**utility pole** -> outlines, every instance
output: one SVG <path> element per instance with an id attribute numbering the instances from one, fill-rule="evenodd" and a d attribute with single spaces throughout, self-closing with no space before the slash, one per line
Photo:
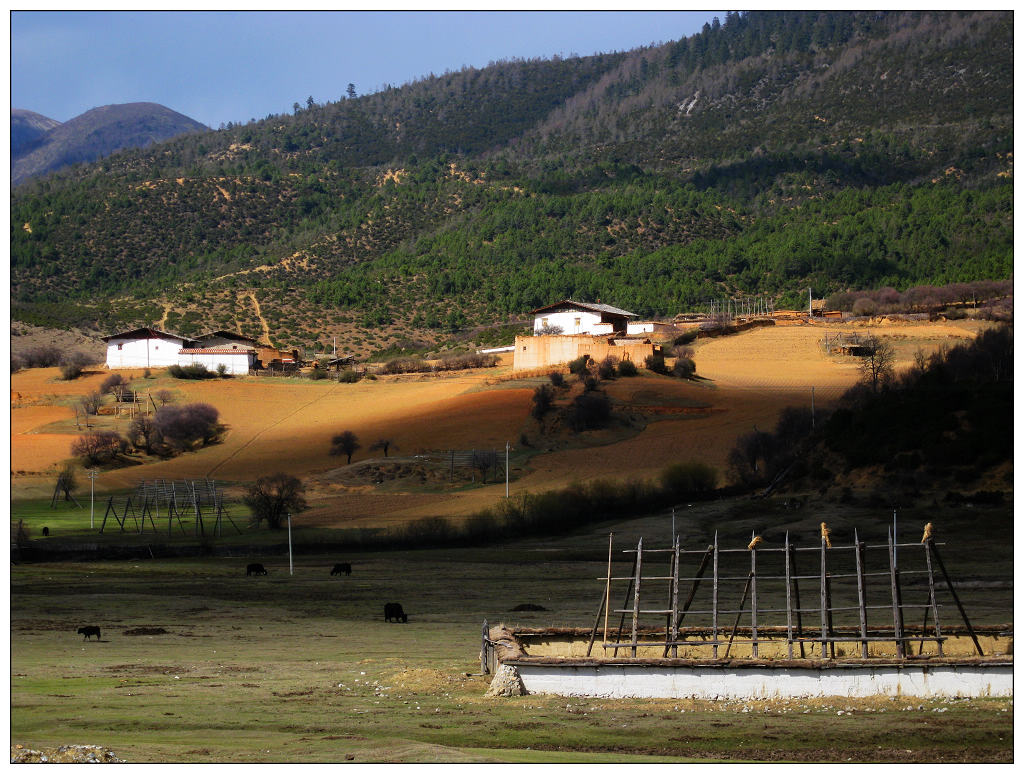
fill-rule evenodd
<path id="1" fill-rule="evenodd" d="M 808 288 L 809 307 L 808 305 L 809 320 L 813 316 L 812 305 L 812 289 Z"/>
<path id="2" fill-rule="evenodd" d="M 293 575 L 293 566 L 292 545 L 291 522 L 291 515 L 290 512 L 287 516 L 288 522 L 288 538 L 289 560 L 289 576 Z"/>
<path id="3" fill-rule="evenodd" d="M 91 496 L 90 519 L 90 529 L 94 529 L 94 490 L 95 480 L 99 473 L 94 469 L 88 469 L 87 474 L 91 481 Z"/>

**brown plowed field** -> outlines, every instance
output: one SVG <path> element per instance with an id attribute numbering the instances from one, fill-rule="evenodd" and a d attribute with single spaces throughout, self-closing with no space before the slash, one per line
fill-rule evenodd
<path id="1" fill-rule="evenodd" d="M 190 382 L 169 379 L 160 371 L 153 387 L 176 390 L 179 402 L 207 401 L 217 407 L 229 431 L 221 444 L 169 460 L 107 471 L 96 480 L 97 492 L 131 486 L 141 479 L 206 477 L 244 482 L 281 470 L 307 479 L 312 508 L 303 519 L 311 523 L 367 526 L 429 515 L 454 515 L 474 512 L 504 495 L 504 483 L 462 491 L 425 492 L 410 484 L 405 491 L 383 490 L 372 485 L 345 488 L 321 481 L 323 474 L 344 464 L 344 458 L 328 456 L 331 437 L 347 429 L 357 434 L 363 447 L 353 456 L 353 462 L 381 455 L 367 449 L 377 438 L 390 438 L 404 458 L 427 450 L 503 448 L 507 440 L 517 447 L 521 433 L 531 431 L 530 398 L 542 378 L 499 383 L 494 379 L 509 370 L 506 366 L 447 375 L 385 377 L 353 384 L 258 378 Z M 813 386 L 815 406 L 827 406 L 858 378 L 856 359 L 825 356 L 820 345 L 826 326 L 797 325 L 755 329 L 741 334 L 701 341 L 694 347 L 700 381 L 684 382 L 664 377 L 623 378 L 607 385 L 610 397 L 626 409 L 633 405 L 646 422 L 642 430 L 595 433 L 588 444 L 558 442 L 534 455 L 511 491 L 535 491 L 593 478 L 653 477 L 670 462 L 700 459 L 722 468 L 737 436 L 754 428 L 769 429 L 785 405 L 810 405 Z M 67 402 L 98 387 L 104 372 L 71 382 L 58 381 L 56 369 L 34 369 L 12 375 L 12 493 L 15 497 L 50 496 L 53 482 L 17 472 L 52 470 L 67 457 L 75 432 Z M 910 363 L 918 347 L 926 352 L 973 337 L 983 323 L 880 324 L 869 330 L 831 324 L 829 331 L 873 333 L 894 342 L 901 367 Z M 61 419 L 65 433 L 38 432 Z M 116 420 L 123 432 L 129 420 Z"/>

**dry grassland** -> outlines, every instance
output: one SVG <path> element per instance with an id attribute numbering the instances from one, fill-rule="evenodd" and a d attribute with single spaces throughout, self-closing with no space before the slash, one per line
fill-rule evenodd
<path id="1" fill-rule="evenodd" d="M 168 460 L 103 472 L 96 483 L 98 493 L 132 486 L 141 479 L 206 477 L 242 482 L 281 470 L 307 479 L 312 508 L 303 521 L 323 525 L 369 526 L 433 515 L 462 515 L 481 509 L 504 495 L 504 483 L 458 491 L 385 491 L 371 485 L 343 486 L 329 475 L 345 461 L 328 455 L 331 436 L 347 429 L 357 434 L 362 445 L 353 462 L 380 455 L 367 448 L 380 437 L 392 440 L 403 457 L 430 450 L 503 448 L 507 440 L 518 447 L 520 435 L 531 428 L 529 413 L 532 391 L 544 378 L 500 382 L 509 366 L 443 375 L 386 377 L 354 384 L 254 378 L 192 382 L 169 379 L 159 371 L 153 387 L 175 389 L 179 402 L 207 401 L 217 407 L 229 430 L 222 444 Z M 702 381 L 684 382 L 664 377 L 621 378 L 606 387 L 613 400 L 645 419 L 640 431 L 592 433 L 584 445 L 541 447 L 511 486 L 512 492 L 537 491 L 587 479 L 652 477 L 671 462 L 700 459 L 722 468 L 738 433 L 772 427 L 782 407 L 810 404 L 812 386 L 817 407 L 827 405 L 858 379 L 856 359 L 825 356 L 820 345 L 825 329 L 851 331 L 850 325 L 768 327 L 697 343 L 695 358 Z M 75 429 L 69 405 L 76 396 L 95 390 L 107 374 L 97 373 L 72 382 L 61 382 L 56 369 L 33 369 L 12 375 L 12 488 L 14 497 L 46 497 L 52 493 L 52 479 L 37 474 L 53 470 L 68 456 Z M 918 348 L 926 352 L 973 337 L 984 323 L 884 324 L 855 331 L 888 337 L 897 348 L 898 366 L 908 366 Z M 57 433 L 52 423 L 64 420 Z"/>

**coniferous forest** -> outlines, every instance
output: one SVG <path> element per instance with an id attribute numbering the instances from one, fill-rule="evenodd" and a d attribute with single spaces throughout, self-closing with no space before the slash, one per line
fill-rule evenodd
<path id="1" fill-rule="evenodd" d="M 398 349 L 510 323 L 533 308 L 567 297 L 608 302 L 649 317 L 689 311 L 712 298 L 770 295 L 778 307 L 805 303 L 808 287 L 819 297 L 850 291 L 1010 279 L 1013 259 L 1013 18 L 1010 12 L 732 12 L 695 35 L 654 47 L 583 57 L 504 61 L 440 74 L 362 95 L 340 83 L 337 98 L 299 98 L 290 114 L 269 115 L 119 154 L 24 183 L 11 191 L 11 317 L 50 326 L 85 326 L 104 333 L 129 325 L 156 324 L 186 334 L 226 327 L 261 336 L 255 298 L 277 344 L 298 345 L 343 337 L 353 352 Z"/>

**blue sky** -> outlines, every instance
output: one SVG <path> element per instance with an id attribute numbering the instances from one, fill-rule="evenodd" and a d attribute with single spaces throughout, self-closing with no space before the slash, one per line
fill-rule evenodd
<path id="1" fill-rule="evenodd" d="M 217 129 L 221 123 L 265 118 L 270 113 L 290 112 L 294 102 L 339 100 L 350 81 L 361 94 L 466 66 L 482 67 L 495 60 L 620 51 L 692 35 L 715 15 L 724 20 L 725 12 L 617 11 L 430 12 L 426 11 L 194 12 L 51 12 L 11 12 L 11 104 L 63 122 L 99 105 L 142 101 L 157 102 Z"/>

